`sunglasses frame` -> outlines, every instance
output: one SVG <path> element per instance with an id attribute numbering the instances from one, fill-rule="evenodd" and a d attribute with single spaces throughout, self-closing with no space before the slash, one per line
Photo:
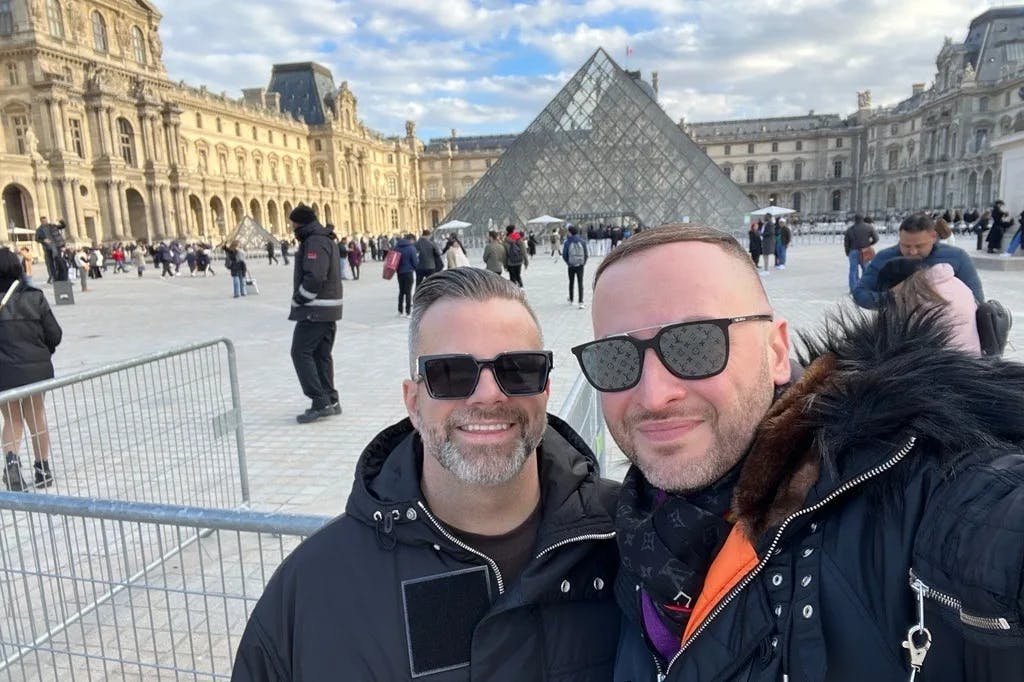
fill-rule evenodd
<path id="1" fill-rule="evenodd" d="M 542 394 L 547 387 L 551 372 L 554 367 L 553 358 L 553 352 L 549 350 L 537 351 L 510 351 L 501 353 L 489 359 L 478 359 L 471 354 L 451 353 L 421 356 L 417 357 L 417 373 L 413 380 L 418 383 L 424 384 L 430 397 L 437 400 L 464 400 L 472 396 L 478 387 L 481 374 L 485 368 L 489 368 L 496 384 L 503 394 L 511 398 L 532 396 Z M 426 363 L 432 360 L 447 359 L 451 358 L 469 358 L 476 364 L 477 372 L 472 388 L 466 395 L 459 396 L 441 397 L 435 395 L 432 388 L 426 378 Z M 542 387 L 538 391 L 527 393 L 509 393 L 501 381 L 495 369 L 495 363 L 501 358 L 508 356 L 519 356 L 522 355 L 539 355 L 544 356 L 548 364 L 544 372 L 544 379 Z"/>
<path id="2" fill-rule="evenodd" d="M 647 349 L 653 349 L 659 361 L 671 375 L 684 380 L 700 380 L 713 377 L 723 372 L 727 368 L 730 355 L 730 342 L 729 327 L 738 323 L 753 321 L 774 321 L 774 314 L 754 314 L 745 316 L 667 323 L 629 331 L 601 338 L 574 347 L 570 350 L 576 357 L 582 372 L 589 383 L 599 392 L 608 393 L 621 392 L 634 388 L 642 378 Z M 718 327 L 723 333 L 725 340 L 725 360 L 721 368 L 715 372 L 699 376 L 684 376 L 672 369 L 663 357 L 660 345 L 660 339 L 668 331 L 687 326 L 709 324 Z M 583 352 L 588 348 L 610 340 L 627 340 L 638 350 L 640 364 L 636 379 L 628 385 L 620 388 L 604 389 L 597 387 L 586 367 L 583 358 Z M 658 329 L 657 333 L 649 339 L 638 339 L 631 335 L 644 330 Z"/>

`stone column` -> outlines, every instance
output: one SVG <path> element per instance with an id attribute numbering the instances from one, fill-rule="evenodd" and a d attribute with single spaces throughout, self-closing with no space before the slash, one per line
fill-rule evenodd
<path id="1" fill-rule="evenodd" d="M 119 205 L 116 198 L 117 187 L 113 181 L 107 181 L 103 183 L 105 196 L 103 197 L 105 205 L 106 221 L 104 225 L 104 232 L 111 235 L 126 236 L 124 223 L 120 219 Z"/>
<path id="2" fill-rule="evenodd" d="M 108 136 L 110 140 L 110 153 L 111 157 L 120 157 L 120 149 L 113 118 L 113 109 L 108 107 L 105 111 L 105 125 Z"/>
<path id="3" fill-rule="evenodd" d="M 123 181 L 115 182 L 117 197 L 117 201 L 119 212 L 119 220 L 126 234 L 134 237 L 135 233 L 130 218 L 130 212 L 127 205 L 126 192 Z"/>
<path id="4" fill-rule="evenodd" d="M 80 181 L 76 179 L 69 180 L 71 187 L 71 192 L 75 206 L 76 225 L 78 225 L 78 235 L 88 237 L 88 232 L 86 228 L 84 214 L 84 202 L 81 196 L 79 189 L 81 185 Z"/>
<path id="5" fill-rule="evenodd" d="M 165 218 L 165 208 L 160 186 L 150 186 L 147 193 L 150 195 L 150 213 L 154 219 L 150 222 L 154 227 L 154 231 L 162 237 L 168 237 L 167 224 Z"/>
<path id="6" fill-rule="evenodd" d="M 78 240 L 80 232 L 77 222 L 78 218 L 75 201 L 70 182 L 67 178 L 63 180 L 55 180 L 54 182 L 59 184 L 59 189 L 63 202 L 65 220 L 68 226 L 68 236 L 73 240 Z"/>
<path id="7" fill-rule="evenodd" d="M 63 141 L 63 136 L 62 129 L 59 125 L 54 111 L 56 102 L 52 99 L 46 99 L 44 102 L 46 113 L 46 118 L 49 128 L 49 136 L 52 148 L 58 151 L 63 152 L 65 148 Z"/>
<path id="8" fill-rule="evenodd" d="M 46 198 L 47 214 L 52 222 L 56 223 L 62 216 L 59 209 L 59 205 L 56 200 L 52 183 L 48 177 L 42 178 Z"/>
<path id="9" fill-rule="evenodd" d="M 169 236 L 176 237 L 180 237 L 180 231 L 175 223 L 172 219 L 173 207 L 172 199 L 167 185 L 158 185 L 158 193 L 161 219 L 164 229 Z"/>
<path id="10" fill-rule="evenodd" d="M 70 151 L 73 151 L 73 146 L 70 134 L 70 125 L 68 121 L 66 109 L 66 101 L 62 99 L 58 101 L 58 110 L 59 118 L 63 132 L 64 148 Z"/>

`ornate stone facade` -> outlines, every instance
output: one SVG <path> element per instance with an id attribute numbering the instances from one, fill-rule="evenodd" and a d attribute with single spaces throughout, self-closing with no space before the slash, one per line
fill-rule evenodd
<path id="1" fill-rule="evenodd" d="M 459 137 L 453 129 L 450 137 L 433 139 L 425 146 L 420 161 L 423 189 L 423 216 L 422 223 L 426 226 L 437 226 L 449 213 L 455 205 L 498 159 L 504 151 L 515 139 L 517 135 L 506 135 Z"/>
<path id="2" fill-rule="evenodd" d="M 0 0 L 0 182 L 4 207 L 0 241 L 10 240 L 9 228 L 33 228 L 42 218 L 67 220 L 71 241 L 92 242 L 127 239 L 200 238 L 219 241 L 248 214 L 279 236 L 286 233 L 288 212 L 300 201 L 315 206 L 322 221 L 335 223 L 339 234 L 389 233 L 418 225 L 422 218 L 418 158 L 423 148 L 410 121 L 403 136 L 386 137 L 359 122 L 356 99 L 345 83 L 335 89 L 330 72 L 315 64 L 277 65 L 268 88 L 247 89 L 241 101 L 170 80 L 164 68 L 159 34 L 160 12 L 146 0 Z M 301 109 L 286 96 L 309 81 L 321 89 L 312 109 Z"/>

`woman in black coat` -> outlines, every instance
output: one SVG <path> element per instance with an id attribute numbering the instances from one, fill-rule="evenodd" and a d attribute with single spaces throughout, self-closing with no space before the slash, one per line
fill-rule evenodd
<path id="1" fill-rule="evenodd" d="M 41 291 L 24 285 L 21 263 L 16 254 L 5 248 L 0 250 L 0 392 L 52 378 L 54 373 L 51 357 L 62 337 L 62 331 Z M 53 478 L 49 461 L 50 447 L 43 392 L 27 397 L 0 404 L 0 414 L 3 418 L 2 443 L 5 458 L 2 479 L 8 490 L 23 491 L 28 487 L 22 476 L 18 451 L 27 424 L 31 435 L 35 455 L 34 470 L 34 484 L 36 488 L 52 486 Z"/>

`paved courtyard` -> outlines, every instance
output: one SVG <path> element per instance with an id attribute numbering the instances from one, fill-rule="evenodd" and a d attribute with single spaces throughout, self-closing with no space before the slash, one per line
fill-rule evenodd
<path id="1" fill-rule="evenodd" d="M 379 430 L 405 416 L 399 383 L 407 376 L 407 321 L 396 315 L 397 283 L 380 278 L 381 263 L 366 263 L 361 280 L 345 282 L 345 313 L 335 349 L 336 373 L 345 414 L 308 425 L 298 425 L 293 418 L 308 405 L 299 389 L 288 352 L 293 324 L 286 319 L 291 291 L 291 270 L 258 257 L 249 259 L 262 294 L 233 300 L 229 280 L 221 271 L 217 277 L 162 280 L 152 268 L 140 280 L 133 273 L 114 276 L 111 270 L 102 280 L 90 282 L 90 293 L 76 293 L 77 305 L 54 308 L 66 335 L 54 359 L 58 375 L 196 341 L 228 336 L 237 347 L 252 500 L 256 509 L 334 515 L 343 511 L 360 451 Z M 787 271 L 774 271 L 764 280 L 776 310 L 797 330 L 816 328 L 826 310 L 845 298 L 846 261 L 839 242 L 798 244 L 791 248 Z M 550 411 L 557 412 L 579 372 L 568 348 L 590 338 L 590 314 L 566 303 L 565 266 L 538 256 L 524 275 L 527 292 L 541 319 L 547 346 L 556 352 Z M 997 298 L 1013 310 L 1024 293 L 1024 273 L 981 271 L 987 296 Z M 1024 351 L 1024 322 L 1013 332 L 1011 356 L 1021 358 Z M 619 477 L 624 469 L 613 461 L 608 474 Z M 479 252 L 470 253 L 474 263 L 480 260 Z M 586 272 L 589 283 L 594 266 Z"/>

